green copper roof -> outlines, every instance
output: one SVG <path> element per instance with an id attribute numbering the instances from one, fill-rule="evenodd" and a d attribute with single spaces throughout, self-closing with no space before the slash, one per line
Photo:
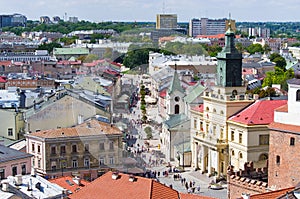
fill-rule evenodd
<path id="1" fill-rule="evenodd" d="M 53 54 L 56 55 L 85 55 L 89 54 L 89 49 L 85 48 L 54 48 L 53 50 Z"/>
<path id="2" fill-rule="evenodd" d="M 176 90 L 182 93 L 184 93 L 184 90 L 181 85 L 178 75 L 177 70 L 175 70 L 173 78 L 170 86 L 168 90 L 168 94 L 170 94 Z"/>
<path id="3" fill-rule="evenodd" d="M 193 88 L 191 92 L 184 97 L 184 100 L 188 103 L 190 104 L 191 103 L 200 95 L 202 94 L 205 89 L 205 87 L 200 84 L 202 83 L 198 82 Z"/>
<path id="4" fill-rule="evenodd" d="M 166 124 L 170 129 L 175 127 L 188 121 L 188 117 L 184 114 L 173 114 L 175 115 L 171 115 L 169 119 L 164 122 L 164 124 Z"/>

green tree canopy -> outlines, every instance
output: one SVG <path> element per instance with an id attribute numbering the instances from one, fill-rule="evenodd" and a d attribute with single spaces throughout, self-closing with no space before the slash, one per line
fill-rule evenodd
<path id="1" fill-rule="evenodd" d="M 269 58 L 271 59 L 269 60 L 276 63 L 276 66 L 280 67 L 283 71 L 287 71 L 286 70 L 285 66 L 287 65 L 285 58 L 283 58 L 280 54 L 276 53 L 272 53 Z"/>
<path id="2" fill-rule="evenodd" d="M 61 44 L 54 42 L 50 43 L 45 43 L 38 46 L 38 50 L 46 50 L 50 53 L 52 53 L 54 47 L 55 48 L 62 48 Z"/>
<path id="3" fill-rule="evenodd" d="M 264 50 L 261 44 L 253 44 L 249 45 L 246 49 L 248 53 L 249 52 L 251 54 L 255 54 L 256 52 L 263 53 L 264 51 Z"/>

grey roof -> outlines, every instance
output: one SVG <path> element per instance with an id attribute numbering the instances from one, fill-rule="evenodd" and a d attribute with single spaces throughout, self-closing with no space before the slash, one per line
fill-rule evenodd
<path id="1" fill-rule="evenodd" d="M 300 79 L 296 78 L 291 79 L 287 80 L 288 85 L 289 84 L 300 85 Z"/>
<path id="2" fill-rule="evenodd" d="M 259 68 L 270 67 L 275 66 L 275 64 L 271 62 L 245 62 L 247 63 L 243 62 L 242 64 L 242 68 Z"/>
<path id="3" fill-rule="evenodd" d="M 175 115 L 171 115 L 169 119 L 164 122 L 164 124 L 166 124 L 169 128 L 173 128 L 188 121 L 189 120 L 187 116 L 184 114 L 173 114 Z"/>
<path id="4" fill-rule="evenodd" d="M 34 156 L 33 155 L 22 152 L 5 146 L 1 145 L 0 146 L 0 163 L 1 163 L 13 160 L 22 159 L 30 157 Z"/>

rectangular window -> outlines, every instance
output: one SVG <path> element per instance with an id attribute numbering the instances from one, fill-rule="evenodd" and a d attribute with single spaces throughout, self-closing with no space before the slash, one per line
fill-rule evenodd
<path id="1" fill-rule="evenodd" d="M 104 145 L 104 143 L 100 143 L 99 146 L 100 151 L 101 150 L 105 150 Z"/>
<path id="2" fill-rule="evenodd" d="M 194 129 L 197 129 L 197 121 L 198 120 L 194 119 Z"/>
<path id="3" fill-rule="evenodd" d="M 114 157 L 110 157 L 109 159 L 109 163 L 112 164 L 114 164 Z"/>
<path id="4" fill-rule="evenodd" d="M 239 133 L 239 143 L 242 143 L 242 135 L 243 134 Z"/>
<path id="5" fill-rule="evenodd" d="M 105 160 L 104 157 L 100 157 L 99 160 L 99 165 L 104 165 L 105 164 Z"/>
<path id="6" fill-rule="evenodd" d="M 276 164 L 280 164 L 280 156 L 278 154 L 276 157 Z"/>
<path id="7" fill-rule="evenodd" d="M 41 168 L 41 161 L 42 160 L 38 159 L 38 168 Z"/>
<path id="8" fill-rule="evenodd" d="M 85 143 L 84 148 L 86 152 L 89 151 L 89 144 L 86 144 Z"/>
<path id="9" fill-rule="evenodd" d="M 17 175 L 17 166 L 13 166 L 12 169 L 12 174 L 13 176 Z"/>
<path id="10" fill-rule="evenodd" d="M 201 120 L 200 125 L 200 130 L 203 131 L 204 130 L 203 127 L 203 122 Z"/>
<path id="11" fill-rule="evenodd" d="M 73 168 L 77 168 L 78 166 L 78 161 L 76 160 L 72 160 L 72 166 Z"/>
<path id="12" fill-rule="evenodd" d="M 66 145 L 65 147 L 64 145 L 60 147 L 60 152 L 61 154 L 65 154 L 66 152 Z"/>
<path id="13" fill-rule="evenodd" d="M 110 150 L 114 150 L 114 142 L 113 141 L 109 143 L 109 148 Z"/>
<path id="14" fill-rule="evenodd" d="M 37 152 L 40 153 L 41 152 L 41 148 L 39 144 L 38 147 Z"/>
<path id="15" fill-rule="evenodd" d="M 259 145 L 269 145 L 269 135 L 259 135 Z"/>
<path id="16" fill-rule="evenodd" d="M 8 136 L 13 136 L 13 129 L 12 128 L 8 128 Z"/>
<path id="17" fill-rule="evenodd" d="M 75 144 L 73 145 L 72 146 L 72 153 L 77 153 L 77 145 Z"/>
<path id="18" fill-rule="evenodd" d="M 84 165 L 85 167 L 89 167 L 90 165 L 90 159 L 89 158 L 85 158 L 84 161 Z"/>
<path id="19" fill-rule="evenodd" d="M 31 146 L 32 152 L 35 152 L 35 144 L 33 142 Z"/>
<path id="20" fill-rule="evenodd" d="M 295 138 L 291 137 L 293 138 L 290 138 L 290 146 L 294 146 L 295 144 Z"/>
<path id="21" fill-rule="evenodd" d="M 54 155 L 56 154 L 56 147 L 55 146 L 51 146 L 51 154 Z"/>
<path id="22" fill-rule="evenodd" d="M 231 131 L 231 141 L 234 141 L 234 131 Z"/>
<path id="23" fill-rule="evenodd" d="M 220 139 L 223 139 L 224 137 L 224 129 L 222 127 L 220 130 Z"/>
<path id="24" fill-rule="evenodd" d="M 0 170 L 0 179 L 4 179 L 5 177 L 5 169 L 3 168 L 1 169 Z"/>
<path id="25" fill-rule="evenodd" d="M 26 175 L 26 164 L 24 164 L 21 166 L 22 172 L 21 170 L 22 174 L 22 175 Z"/>

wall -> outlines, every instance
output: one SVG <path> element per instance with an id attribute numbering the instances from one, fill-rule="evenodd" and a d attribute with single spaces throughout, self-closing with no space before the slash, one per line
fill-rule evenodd
<path id="1" fill-rule="evenodd" d="M 228 194 L 228 198 L 233 199 L 237 198 L 241 198 L 242 194 L 243 193 L 247 193 L 251 195 L 256 194 L 263 193 L 267 192 L 268 183 L 260 180 L 260 179 L 263 175 L 264 178 L 267 174 L 267 168 L 262 168 L 254 169 L 253 167 L 253 163 L 249 162 L 244 165 L 245 169 L 243 171 L 237 172 L 233 172 L 233 168 L 231 167 L 228 168 L 227 174 Z"/>

